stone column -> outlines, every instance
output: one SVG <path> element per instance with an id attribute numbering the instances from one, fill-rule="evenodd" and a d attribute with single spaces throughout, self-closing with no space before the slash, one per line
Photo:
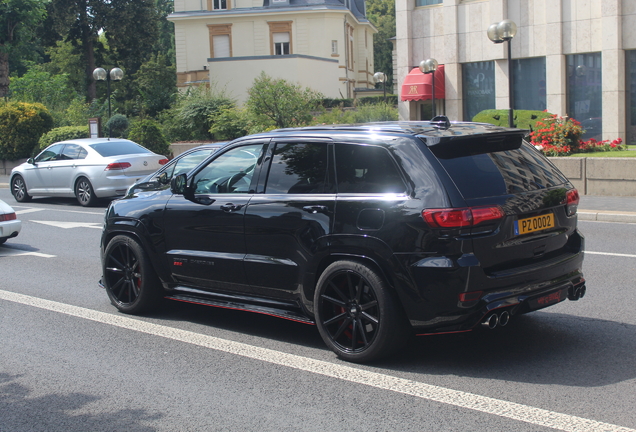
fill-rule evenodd
<path id="1" fill-rule="evenodd" d="M 602 40 L 602 93 L 603 139 L 626 138 L 626 123 L 625 54 L 622 43 L 622 0 L 602 0 L 602 32 L 600 36 Z"/>

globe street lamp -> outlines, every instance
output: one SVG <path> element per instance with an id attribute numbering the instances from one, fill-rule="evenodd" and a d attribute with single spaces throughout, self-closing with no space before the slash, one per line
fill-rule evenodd
<path id="1" fill-rule="evenodd" d="M 111 117 L 110 81 L 120 81 L 123 77 L 123 71 L 119 68 L 113 68 L 108 72 L 102 68 L 96 68 L 93 72 L 93 76 L 96 81 L 107 81 L 107 89 L 108 109 L 109 121 Z M 111 138 L 111 125 L 109 125 L 108 137 Z"/>
<path id="2" fill-rule="evenodd" d="M 435 93 L 435 72 L 438 67 L 438 61 L 432 58 L 421 61 L 419 67 L 420 71 L 425 74 L 432 73 L 432 118 L 436 117 Z"/>
<path id="3" fill-rule="evenodd" d="M 513 90 L 513 82 L 511 58 L 511 41 L 517 32 L 517 26 L 513 21 L 506 19 L 500 22 L 490 25 L 487 31 L 488 38 L 493 42 L 497 44 L 507 41 L 508 45 L 507 53 L 508 69 L 509 99 L 509 127 L 514 127 L 513 118 L 514 95 Z"/>
<path id="4" fill-rule="evenodd" d="M 375 83 L 382 83 L 383 85 L 383 89 L 384 101 L 386 104 L 386 84 L 387 76 L 385 73 L 381 72 L 376 72 L 373 76 Z"/>

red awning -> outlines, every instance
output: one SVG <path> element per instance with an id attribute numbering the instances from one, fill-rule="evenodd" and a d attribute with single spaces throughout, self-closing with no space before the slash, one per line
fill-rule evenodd
<path id="1" fill-rule="evenodd" d="M 414 68 L 406 77 L 402 85 L 401 100 L 403 101 L 432 100 L 432 87 L 433 73 L 423 74 L 419 68 Z M 445 99 L 445 82 L 444 65 L 439 65 L 435 73 L 435 99 Z"/>

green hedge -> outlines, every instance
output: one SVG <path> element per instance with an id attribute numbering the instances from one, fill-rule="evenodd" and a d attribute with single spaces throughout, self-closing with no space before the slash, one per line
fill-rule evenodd
<path id="1" fill-rule="evenodd" d="M 0 159 L 7 160 L 14 160 L 29 157 L 32 151 L 37 148 L 38 141 L 42 135 L 50 130 L 53 126 L 53 118 L 45 106 L 39 103 L 11 102 L 4 104 L 0 104 Z"/>
<path id="2" fill-rule="evenodd" d="M 536 122 L 541 121 L 552 116 L 552 114 L 544 111 L 530 110 L 514 110 L 514 115 L 513 119 L 515 128 L 526 129 L 533 131 L 537 129 Z M 508 127 L 509 123 L 508 121 L 509 109 L 501 109 L 499 110 L 491 109 L 482 111 L 475 115 L 472 120 L 476 122 L 489 123 L 497 126 Z"/>
<path id="3" fill-rule="evenodd" d="M 162 132 L 158 124 L 154 120 L 148 119 L 140 119 L 132 123 L 128 136 L 129 139 L 160 155 L 171 156 L 170 144 Z"/>
<path id="4" fill-rule="evenodd" d="M 66 126 L 53 129 L 41 137 L 39 141 L 39 149 L 42 150 L 52 144 L 58 142 L 74 139 L 89 138 L 89 126 Z"/>

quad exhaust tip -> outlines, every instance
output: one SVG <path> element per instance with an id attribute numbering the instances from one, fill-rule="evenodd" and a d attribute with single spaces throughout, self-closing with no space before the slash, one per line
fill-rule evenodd
<path id="1" fill-rule="evenodd" d="M 489 315 L 482 321 L 481 325 L 486 328 L 490 329 L 494 329 L 498 326 L 504 327 L 509 323 L 510 319 L 510 314 L 508 311 L 504 311 L 498 314 L 494 313 Z"/>
<path id="2" fill-rule="evenodd" d="M 568 299 L 572 301 L 576 301 L 583 298 L 585 296 L 586 292 L 586 286 L 583 284 L 580 285 L 571 287 L 568 293 Z"/>

